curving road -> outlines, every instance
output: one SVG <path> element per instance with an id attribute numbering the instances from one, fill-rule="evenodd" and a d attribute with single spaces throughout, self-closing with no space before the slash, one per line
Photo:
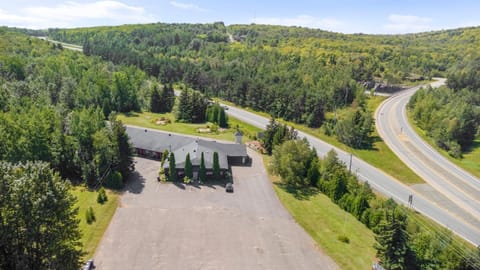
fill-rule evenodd
<path id="1" fill-rule="evenodd" d="M 480 223 L 467 222 L 467 218 L 461 219 L 451 211 L 451 207 L 443 207 L 439 204 L 439 200 L 436 200 L 402 183 L 362 160 L 346 152 L 326 143 L 315 137 L 298 130 L 299 137 L 305 137 L 313 147 L 315 147 L 320 156 L 324 156 L 329 150 L 334 149 L 337 153 L 339 158 L 349 166 L 351 158 L 352 162 L 351 165 L 352 171 L 356 172 L 361 181 L 367 181 L 373 188 L 387 197 L 391 197 L 398 202 L 408 206 L 408 195 L 414 195 L 413 208 L 424 215 L 429 217 L 438 223 L 448 228 L 461 237 L 475 245 L 480 245 Z M 236 107 L 228 106 L 227 113 L 245 122 L 261 128 L 265 128 L 269 121 L 269 119 Z M 447 201 L 442 199 L 440 202 Z"/>
<path id="2" fill-rule="evenodd" d="M 450 202 L 456 205 L 456 210 L 453 214 L 479 228 L 480 216 L 480 180 L 461 169 L 449 161 L 421 139 L 419 135 L 415 132 L 409 123 L 406 113 L 406 106 L 412 95 L 421 87 L 414 87 L 399 93 L 384 101 L 376 112 L 376 119 L 377 129 L 381 137 L 400 159 L 423 179 L 427 184 L 447 198 Z M 431 84 L 433 88 L 445 84 L 445 79 L 437 79 L 437 81 Z"/>
<path id="3" fill-rule="evenodd" d="M 414 201 L 412 208 L 434 220 L 476 246 L 480 245 L 480 222 L 478 214 L 479 208 L 474 205 L 468 206 L 472 196 L 461 197 L 457 200 L 460 190 L 467 190 L 467 194 L 473 193 L 473 198 L 478 198 L 478 189 L 479 181 L 475 179 L 452 164 L 442 156 L 434 156 L 439 154 L 419 139 L 418 143 L 430 149 L 423 152 L 427 158 L 430 154 L 436 160 L 444 160 L 442 165 L 431 167 L 436 173 L 431 175 L 452 175 L 456 178 L 466 179 L 477 188 L 471 190 L 455 179 L 455 189 L 443 188 L 449 196 L 445 197 L 442 193 L 429 186 L 411 187 L 402 183 L 378 169 L 348 153 L 324 142 L 317 138 L 299 131 L 299 136 L 305 137 L 316 150 L 320 156 L 324 156 L 329 150 L 334 149 L 337 153 L 339 158 L 346 164 L 351 164 L 352 171 L 356 172 L 359 179 L 369 183 L 373 188 L 387 197 L 390 197 L 407 206 L 409 194 L 414 196 Z M 264 129 L 268 125 L 269 119 L 239 108 L 229 106 L 227 113 L 245 122 Z M 420 87 L 415 87 L 398 94 L 402 95 L 408 95 L 407 102 L 409 98 Z M 81 46 L 70 44 L 62 43 L 66 49 L 81 51 Z M 415 134 L 408 124 L 404 124 L 401 129 L 410 136 Z M 438 86 L 444 83 L 443 79 L 432 84 L 432 86 Z M 385 102 L 396 99 L 397 94 Z M 404 110 L 401 114 L 396 111 L 396 115 L 404 115 Z M 383 112 L 377 111 L 381 117 Z M 383 103 L 382 107 L 389 107 Z M 398 121 L 392 119 L 391 123 Z M 392 146 L 386 141 L 393 151 Z M 459 201 L 460 204 L 451 201 Z M 419 173 L 420 177 L 426 178 Z M 387 125 L 381 123 L 382 127 Z M 472 207 L 474 211 L 469 212 Z M 49 39 L 48 41 L 57 42 Z"/>

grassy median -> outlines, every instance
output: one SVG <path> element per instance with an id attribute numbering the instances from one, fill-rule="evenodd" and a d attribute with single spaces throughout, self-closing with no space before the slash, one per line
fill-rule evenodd
<path id="1" fill-rule="evenodd" d="M 426 131 L 417 126 L 412 118 L 410 113 L 407 113 L 407 117 L 410 124 L 418 135 L 438 152 L 455 164 L 459 167 L 465 170 L 480 179 L 480 138 L 476 138 L 473 143 L 469 150 L 463 153 L 461 158 L 457 159 L 449 155 L 447 151 L 437 146 L 432 138 L 426 135 Z"/>
<path id="2" fill-rule="evenodd" d="M 280 119 L 276 119 L 280 122 L 286 124 L 306 133 L 316 137 L 336 147 L 352 154 L 395 178 L 403 183 L 410 185 L 415 184 L 424 183 L 423 179 L 420 177 L 401 161 L 391 150 L 379 136 L 376 130 L 373 132 L 372 136 L 374 141 L 371 149 L 353 149 L 338 141 L 336 137 L 332 136 L 328 136 L 324 134 L 321 128 L 312 129 L 302 125 Z M 370 111 L 374 112 L 379 105 L 385 100 L 385 97 L 377 96 L 367 98 L 367 106 Z M 248 111 L 264 117 L 271 117 L 264 112 L 258 112 L 248 108 L 243 108 Z M 219 101 L 230 106 L 236 106 L 229 102 Z M 328 117 L 332 117 L 333 113 L 326 116 Z"/>

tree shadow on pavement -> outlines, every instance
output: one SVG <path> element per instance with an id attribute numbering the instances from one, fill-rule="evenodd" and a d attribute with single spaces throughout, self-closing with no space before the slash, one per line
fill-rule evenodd
<path id="1" fill-rule="evenodd" d="M 145 186 L 145 182 L 146 180 L 139 172 L 135 171 L 131 173 L 126 182 L 126 184 L 124 188 L 124 192 L 128 192 L 136 194 L 140 194 L 143 190 Z"/>
<path id="2" fill-rule="evenodd" d="M 174 182 L 176 181 L 172 182 L 173 185 L 180 189 L 185 190 L 186 187 L 184 186 L 186 185 L 180 182 Z"/>

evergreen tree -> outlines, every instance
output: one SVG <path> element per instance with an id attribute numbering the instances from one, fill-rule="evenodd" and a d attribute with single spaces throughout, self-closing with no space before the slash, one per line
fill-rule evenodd
<path id="1" fill-rule="evenodd" d="M 372 118 L 371 113 L 362 111 L 357 109 L 353 112 L 348 113 L 346 117 L 338 122 L 336 126 L 336 132 L 338 140 L 347 145 L 354 148 L 367 148 L 371 146 L 372 140 L 370 136 L 374 129 L 373 127 L 374 123 L 373 116 Z"/>
<path id="2" fill-rule="evenodd" d="M 219 126 L 223 128 L 227 128 L 228 126 L 228 117 L 225 112 L 224 108 L 220 108 L 219 114 L 218 116 L 218 120 L 217 122 Z"/>
<path id="3" fill-rule="evenodd" d="M 199 172 L 199 177 L 200 181 L 205 182 L 206 180 L 206 170 L 204 157 L 204 153 L 202 151 L 201 156 L 201 158 Z"/>
<path id="4" fill-rule="evenodd" d="M 189 152 L 186 156 L 185 163 L 185 176 L 190 178 L 191 180 L 193 177 L 192 165 L 191 161 Z"/>
<path id="5" fill-rule="evenodd" d="M 130 143 L 128 134 L 126 132 L 126 128 L 120 120 L 116 120 L 116 116 L 111 114 L 110 119 L 110 127 L 112 131 L 113 135 L 113 141 L 116 146 L 116 152 L 114 160 L 116 162 L 112 164 L 112 167 L 119 171 L 122 175 L 122 179 L 126 179 L 130 173 L 130 169 L 133 163 L 133 148 Z"/>
<path id="6" fill-rule="evenodd" d="M 169 158 L 169 180 L 171 181 L 175 181 L 177 180 L 177 176 L 176 165 L 175 156 L 173 152 L 171 152 Z"/>
<path id="7" fill-rule="evenodd" d="M 213 155 L 213 177 L 218 180 L 220 178 L 220 174 L 219 157 L 218 152 L 214 152 Z"/>
<path id="8" fill-rule="evenodd" d="M 174 90 L 172 84 L 166 84 L 163 89 L 160 99 L 163 105 L 161 113 L 162 112 L 164 113 L 171 112 L 175 102 L 175 95 Z"/>
<path id="9" fill-rule="evenodd" d="M 320 177 L 319 166 L 319 160 L 315 152 L 315 155 L 311 162 L 310 163 L 307 173 L 307 178 L 311 186 L 316 186 L 318 181 Z"/>
<path id="10" fill-rule="evenodd" d="M 387 269 L 395 270 L 398 269 L 406 269 L 408 250 L 408 234 L 406 230 L 406 216 L 400 213 L 397 205 L 393 210 L 386 210 L 384 217 L 380 223 L 374 228 L 375 236 L 377 243 L 375 247 L 377 250 L 377 256 L 381 261 L 383 266 Z"/>
<path id="11" fill-rule="evenodd" d="M 165 105 L 164 101 L 160 96 L 158 88 L 155 86 L 152 90 L 150 98 L 150 111 L 154 113 L 158 113 L 163 112 L 165 111 L 161 109 Z"/>
<path id="12" fill-rule="evenodd" d="M 273 142 L 273 138 L 278 129 L 279 124 L 278 123 L 275 119 L 276 118 L 271 118 L 269 123 L 267 126 L 262 139 L 261 141 L 263 146 L 269 155 L 272 154 L 273 146 L 274 148 Z"/>
<path id="13" fill-rule="evenodd" d="M 177 114 L 177 119 L 178 121 L 191 122 L 191 113 L 192 111 L 190 99 L 190 94 L 188 89 L 183 89 L 181 92 L 179 99 L 178 109 Z"/>

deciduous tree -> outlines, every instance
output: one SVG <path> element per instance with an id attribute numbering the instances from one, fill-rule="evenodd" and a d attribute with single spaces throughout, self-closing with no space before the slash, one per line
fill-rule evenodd
<path id="1" fill-rule="evenodd" d="M 0 161 L 0 212 L 3 220 L 0 224 L 0 269 L 79 269 L 81 254 L 80 233 L 76 216 L 78 209 L 74 208 L 75 198 L 69 193 L 69 184 L 61 179 L 58 175 L 51 170 L 49 164 L 41 162 L 28 162 L 16 165 Z"/>

